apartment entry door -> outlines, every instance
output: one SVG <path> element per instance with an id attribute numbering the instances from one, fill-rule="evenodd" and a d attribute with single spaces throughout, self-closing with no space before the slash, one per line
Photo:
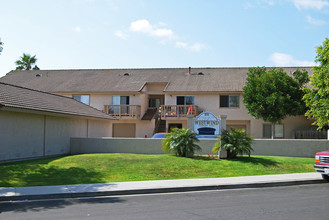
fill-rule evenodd
<path id="1" fill-rule="evenodd" d="M 158 108 L 162 105 L 164 105 L 164 95 L 150 95 L 149 98 L 149 108 Z"/>

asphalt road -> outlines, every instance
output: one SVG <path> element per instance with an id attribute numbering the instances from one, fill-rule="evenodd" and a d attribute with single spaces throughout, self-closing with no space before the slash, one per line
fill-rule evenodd
<path id="1" fill-rule="evenodd" d="M 35 220 L 60 219 L 118 219 L 122 220 L 129 219 L 157 220 L 164 219 L 227 219 L 231 220 L 238 219 L 262 220 L 273 219 L 301 220 L 318 219 L 329 219 L 329 184 L 315 184 L 313 185 L 307 185 L 250 189 L 194 192 L 186 193 L 160 194 L 128 196 L 82 199 L 73 199 L 45 201 L 21 202 L 12 202 L 0 203 L 0 219 L 8 220 L 17 219 L 31 219 Z"/>

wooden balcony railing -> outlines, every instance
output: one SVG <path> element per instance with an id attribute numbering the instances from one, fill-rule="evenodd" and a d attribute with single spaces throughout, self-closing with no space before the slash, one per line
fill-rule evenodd
<path id="1" fill-rule="evenodd" d="M 137 105 L 104 105 L 104 111 L 111 116 L 115 117 L 130 118 L 135 118 L 139 119 L 141 115 L 141 106 Z"/>
<path id="2" fill-rule="evenodd" d="M 160 110 L 161 112 L 161 118 L 176 117 L 187 117 L 188 114 L 195 116 L 197 115 L 197 110 L 198 110 L 196 105 L 162 105 Z"/>

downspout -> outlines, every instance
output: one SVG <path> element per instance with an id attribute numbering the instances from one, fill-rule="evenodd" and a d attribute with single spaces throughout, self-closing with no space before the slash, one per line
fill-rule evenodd
<path id="1" fill-rule="evenodd" d="M 89 119 L 87 119 L 87 132 L 86 136 L 88 139 L 89 135 Z"/>
<path id="2" fill-rule="evenodd" d="M 44 124 L 43 139 L 43 155 L 45 158 L 46 154 L 46 115 L 44 115 Z"/>

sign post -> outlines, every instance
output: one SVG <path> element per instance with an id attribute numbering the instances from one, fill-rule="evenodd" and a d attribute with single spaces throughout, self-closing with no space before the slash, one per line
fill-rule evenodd
<path id="1" fill-rule="evenodd" d="M 193 128 L 194 132 L 198 135 L 205 135 L 220 136 L 221 134 L 221 120 L 216 117 L 213 113 L 209 112 L 203 112 L 193 120 Z"/>

